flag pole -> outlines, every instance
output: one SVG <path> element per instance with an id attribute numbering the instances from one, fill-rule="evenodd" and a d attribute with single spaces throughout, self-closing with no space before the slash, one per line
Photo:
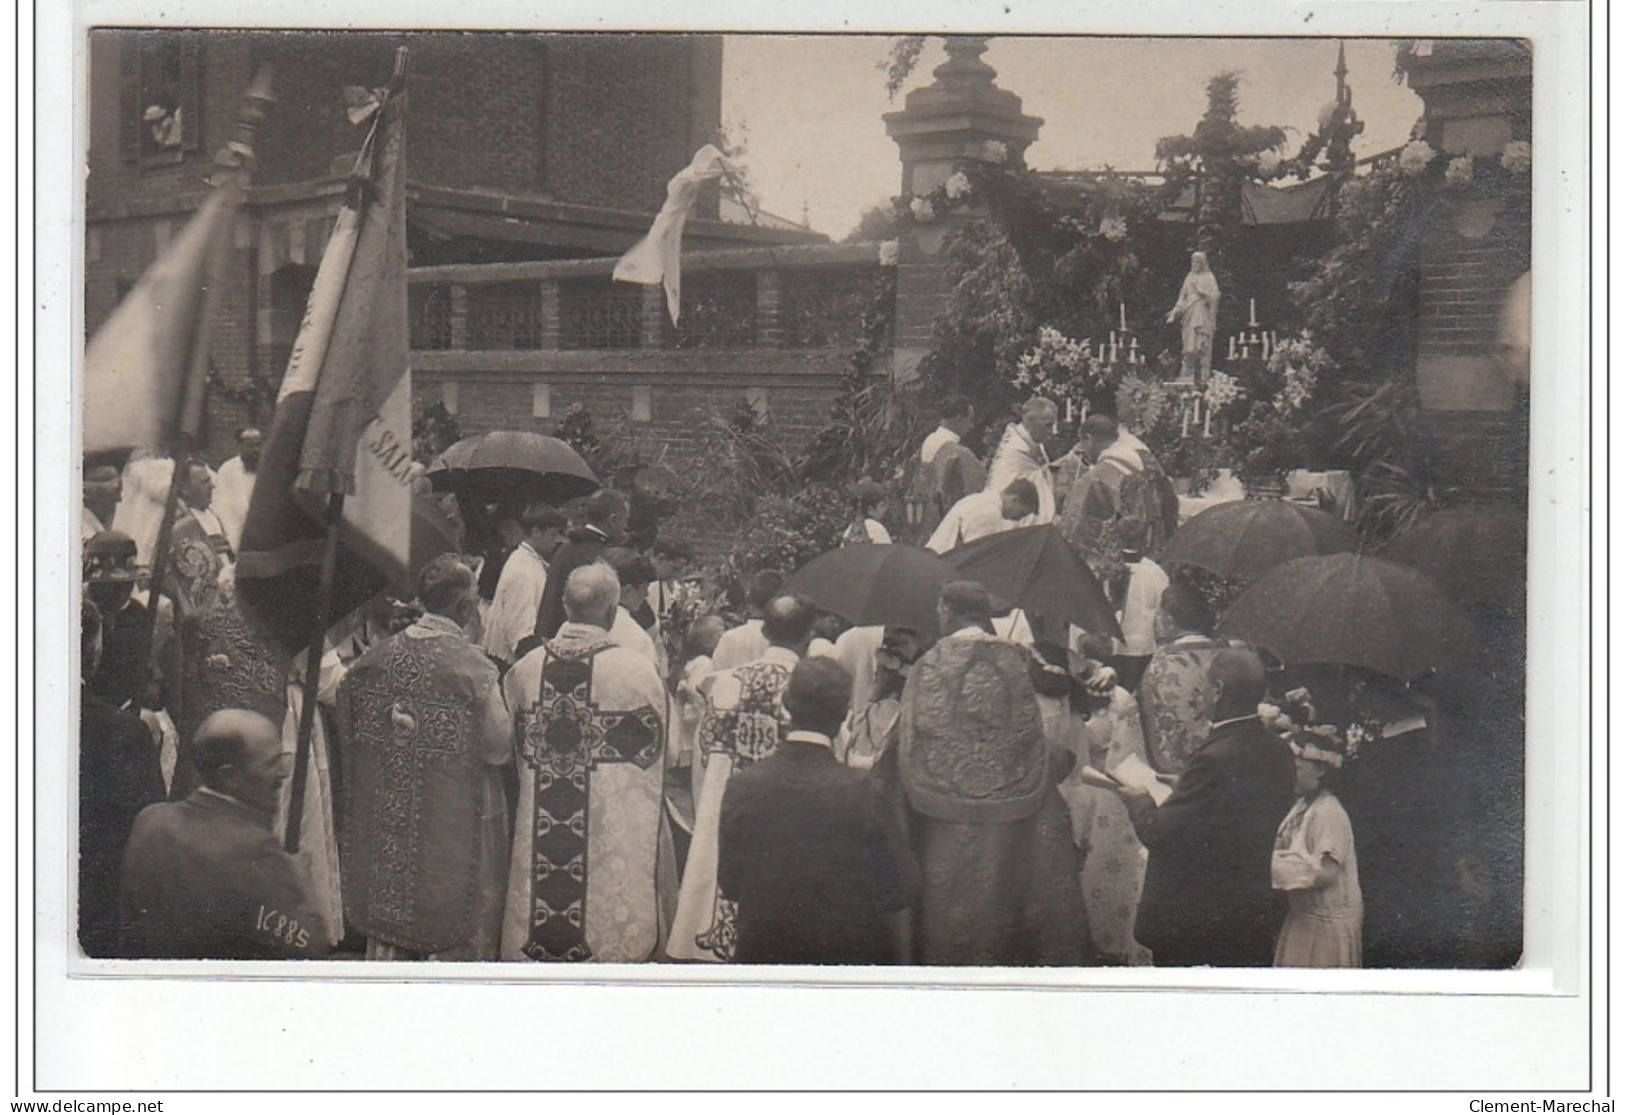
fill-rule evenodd
<path id="1" fill-rule="evenodd" d="M 327 630 L 331 623 L 331 607 L 345 497 L 344 489 L 340 487 L 330 493 L 324 523 L 324 540 L 310 640 L 306 648 L 300 712 L 288 812 L 284 838 L 284 849 L 291 854 L 299 852 L 303 816 L 320 685 L 321 666 L 325 655 Z M 396 53 L 390 89 L 374 123 L 373 136 L 388 109 L 388 100 L 401 90 L 404 80 L 408 50 L 401 46 Z M 370 138 L 365 147 L 375 159 L 378 148 Z"/>
<path id="2" fill-rule="evenodd" d="M 201 374 L 188 377 L 189 388 L 179 394 L 167 446 L 173 463 L 149 575 L 151 608 L 148 618 L 148 637 L 142 641 L 142 660 L 138 676 L 150 675 L 161 631 L 157 621 L 174 524 L 184 480 L 182 474 L 190 444 L 205 405 Z M 253 140 L 267 104 L 273 102 L 272 87 L 275 69 L 267 63 L 258 69 L 254 80 L 242 96 L 235 136 L 215 155 L 215 162 L 228 169 L 226 177 L 213 182 L 216 189 L 245 187 L 254 167 Z M 198 373 L 209 358 L 209 331 L 207 325 L 218 302 L 225 254 L 218 244 L 213 247 L 205 274 L 205 302 L 200 315 L 200 335 L 190 359 Z"/>
<path id="3" fill-rule="evenodd" d="M 322 661 L 325 655 L 326 635 L 329 626 L 332 594 L 345 493 L 341 490 L 330 493 L 324 525 L 325 531 L 311 638 L 306 650 L 299 724 L 284 844 L 285 850 L 291 854 L 299 852 L 303 811 L 319 692 Z"/>

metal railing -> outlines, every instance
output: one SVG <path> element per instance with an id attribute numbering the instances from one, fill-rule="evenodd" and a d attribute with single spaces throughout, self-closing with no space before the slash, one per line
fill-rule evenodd
<path id="1" fill-rule="evenodd" d="M 415 351 L 477 352 L 663 349 L 680 350 L 816 349 L 850 346 L 857 339 L 865 312 L 870 310 L 880 270 L 878 244 L 796 245 L 689 253 L 683 257 L 681 314 L 675 328 L 668 319 L 663 288 L 614 282 L 614 258 L 498 264 L 456 264 L 414 268 L 409 271 L 411 344 Z"/>

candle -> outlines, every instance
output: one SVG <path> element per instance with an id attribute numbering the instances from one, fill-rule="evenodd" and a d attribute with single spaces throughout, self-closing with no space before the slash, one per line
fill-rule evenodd
<path id="1" fill-rule="evenodd" d="M 1080 401 L 1079 410 L 1079 418 L 1080 422 L 1087 419 L 1089 412 L 1089 404 L 1087 398 Z"/>
<path id="2" fill-rule="evenodd" d="M 1182 414 L 1181 439 L 1185 438 L 1188 434 L 1189 421 L 1190 417 L 1188 409 L 1185 409 Z"/>
<path id="3" fill-rule="evenodd" d="M 1211 429 L 1212 407 L 1206 409 L 1203 422 L 1203 436 L 1207 438 L 1211 437 Z"/>
<path id="4" fill-rule="evenodd" d="M 1249 326 L 1256 327 L 1258 323 L 1256 315 L 1256 299 L 1250 296 L 1249 301 Z"/>
<path id="5" fill-rule="evenodd" d="M 1241 358 L 1245 360 L 1250 358 L 1249 346 L 1244 341 L 1241 350 Z"/>
<path id="6" fill-rule="evenodd" d="M 1126 308 L 1124 303 L 1120 300 L 1120 329 L 1126 332 L 1127 331 L 1126 320 Z"/>
<path id="7" fill-rule="evenodd" d="M 1070 397 L 1066 399 L 1065 420 L 1069 425 L 1073 421 L 1074 405 L 1074 400 Z"/>
<path id="8" fill-rule="evenodd" d="M 1233 361 L 1237 358 L 1236 338 L 1232 335 L 1229 339 L 1229 346 L 1228 359 Z"/>

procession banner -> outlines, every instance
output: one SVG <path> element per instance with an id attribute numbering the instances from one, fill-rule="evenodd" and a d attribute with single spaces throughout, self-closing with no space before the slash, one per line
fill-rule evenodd
<path id="1" fill-rule="evenodd" d="M 200 432 L 213 311 L 230 250 L 232 224 L 249 180 L 248 160 L 226 172 L 179 235 L 171 241 L 88 343 L 84 368 L 84 453 L 93 459 L 121 454 L 137 448 L 156 449 L 192 444 Z"/>
<path id="2" fill-rule="evenodd" d="M 318 270 L 303 321 L 281 387 L 244 530 L 238 573 L 239 594 L 266 626 L 291 649 L 303 646 L 310 636 L 329 496 L 345 494 L 330 614 L 336 619 L 386 588 L 410 596 L 411 444 L 407 333 L 403 93 L 384 98 Z"/>

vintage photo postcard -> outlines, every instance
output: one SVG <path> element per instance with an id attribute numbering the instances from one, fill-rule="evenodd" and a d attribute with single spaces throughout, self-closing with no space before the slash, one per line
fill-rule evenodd
<path id="1" fill-rule="evenodd" d="M 831 27 L 671 26 L 479 11 L 468 27 L 353 25 L 85 6 L 60 24 L 70 196 L 37 199 L 75 220 L 49 268 L 73 309 L 46 322 L 75 388 L 39 447 L 39 578 L 53 587 L 36 710 L 60 744 L 35 755 L 37 1087 L 330 1087 L 333 1064 L 300 1081 L 242 1054 L 185 1073 L 139 1040 L 106 1064 L 62 1044 L 45 1021 L 99 1007 L 138 1030 L 149 994 L 216 1028 L 267 996 L 380 1028 L 455 998 L 455 1018 L 564 1004 L 687 1044 L 693 1003 L 766 989 L 777 1015 L 870 1009 L 893 1030 L 841 1038 L 838 1058 L 984 1009 L 1023 1032 L 1122 1015 L 1181 1046 L 1186 1027 L 1318 1031 L 1397 1025 L 1426 1039 L 1224 1078 L 1242 1088 L 1586 1087 L 1591 977 L 1585 551 L 1586 276 L 1573 264 L 1585 247 L 1584 6 L 1499 5 L 1175 7 Z M 1000 1039 L 973 1069 L 861 1079 L 888 1086 L 1212 1087 L 1185 1067 L 1041 1055 Z M 569 1069 L 570 1084 L 836 1084 L 827 1067 L 701 1074 L 662 1053 L 646 1074 Z M 518 1070 L 437 1078 L 422 1064 L 343 1076 L 351 1087 L 550 1087 Z M 1505 1058 L 1508 1024 L 1556 1043 L 1533 1062 Z"/>

